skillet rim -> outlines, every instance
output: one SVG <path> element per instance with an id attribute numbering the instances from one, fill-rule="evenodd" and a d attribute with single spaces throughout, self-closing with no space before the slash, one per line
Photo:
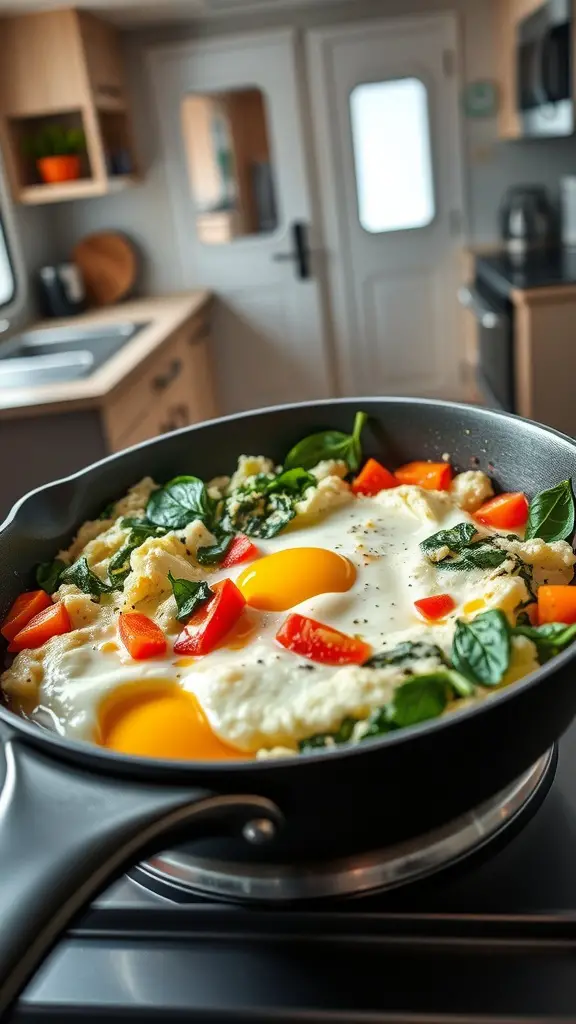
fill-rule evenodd
<path id="1" fill-rule="evenodd" d="M 171 760 L 137 757 L 105 750 L 90 742 L 71 739 L 42 729 L 0 704 L 0 721 L 32 739 L 34 746 L 64 753 L 64 760 L 86 761 L 107 774 L 114 773 L 115 767 L 129 770 L 128 774 L 157 772 L 159 782 L 169 776 L 205 772 L 224 777 L 231 772 L 253 775 L 294 769 L 299 765 L 321 762 L 336 758 L 353 758 L 378 748 L 392 747 L 434 731 L 444 731 L 457 727 L 460 721 L 482 715 L 496 704 L 512 701 L 517 693 L 522 693 L 576 660 L 576 641 L 563 652 L 510 686 L 490 694 L 477 704 L 453 713 L 371 739 L 365 744 L 345 744 L 338 748 L 299 753 L 293 757 L 243 761 L 211 761 Z M 576 440 L 556 429 L 518 415 L 468 403 L 406 396 L 348 396 L 263 407 L 202 421 L 112 454 L 74 473 L 43 485 L 27 493 L 15 503 L 0 526 L 0 547 L 4 531 L 17 520 L 21 508 L 38 495 L 56 488 L 63 484 L 77 483 L 100 467 L 123 458 L 128 453 L 166 443 L 167 438 L 194 432 L 215 423 L 224 424 L 275 412 L 340 405 L 353 405 L 360 409 L 366 404 L 408 405 L 422 407 L 442 408 L 466 414 L 471 410 L 489 423 L 502 419 L 516 421 L 556 438 L 573 451 L 576 463 Z"/>

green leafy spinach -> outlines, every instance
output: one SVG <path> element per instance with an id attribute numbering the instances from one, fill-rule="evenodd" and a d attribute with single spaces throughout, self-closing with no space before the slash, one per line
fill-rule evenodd
<path id="1" fill-rule="evenodd" d="M 393 666 L 397 666 L 411 668 L 413 663 L 418 660 L 434 658 L 441 664 L 447 664 L 444 653 L 438 646 L 420 641 L 405 641 L 392 648 L 375 654 L 364 663 L 362 667 L 382 668 Z"/>
<path id="2" fill-rule="evenodd" d="M 39 564 L 36 570 L 36 580 L 40 588 L 50 595 L 54 593 L 59 587 L 61 574 L 66 567 L 66 563 L 58 559 L 53 560 L 55 561 Z"/>
<path id="3" fill-rule="evenodd" d="M 539 663 L 543 664 L 562 651 L 576 639 L 576 624 L 568 625 L 561 623 L 549 623 L 538 626 L 517 623 L 512 629 L 512 636 L 524 636 L 531 640 L 537 647 Z"/>
<path id="4" fill-rule="evenodd" d="M 90 595 L 95 598 L 99 598 L 101 595 L 109 593 L 115 588 L 101 579 L 98 575 L 91 570 L 88 564 L 86 557 L 83 556 L 62 571 L 59 578 L 59 584 L 74 584 L 81 591 Z"/>
<path id="5" fill-rule="evenodd" d="M 299 746 L 300 752 L 307 752 L 321 749 L 325 749 L 334 745 L 338 745 L 350 741 L 357 720 L 351 717 L 347 717 L 342 722 L 339 728 L 335 733 L 317 734 L 300 741 Z"/>
<path id="6" fill-rule="evenodd" d="M 284 461 L 284 469 L 289 470 L 297 468 L 309 470 L 323 460 L 340 459 L 346 462 L 351 471 L 356 471 L 359 467 L 362 459 L 361 434 L 367 419 L 367 413 L 357 411 L 351 435 L 340 431 L 329 430 L 316 433 L 305 438 L 296 444 L 289 452 Z"/>
<path id="7" fill-rule="evenodd" d="M 122 518 L 121 527 L 129 528 L 130 532 L 124 544 L 110 560 L 108 574 L 111 585 L 116 589 L 120 589 L 123 585 L 131 570 L 130 559 L 132 552 L 142 545 L 147 538 L 162 536 L 165 532 L 165 528 L 156 526 L 145 519 L 129 518 Z"/>
<path id="8" fill-rule="evenodd" d="M 574 529 L 575 521 L 575 506 L 571 480 L 567 479 L 554 487 L 543 491 L 536 495 L 530 503 L 528 520 L 525 533 L 525 540 L 536 538 L 549 542 L 565 539 L 571 535 Z"/>
<path id="9" fill-rule="evenodd" d="M 488 687 L 498 685 L 509 667 L 511 652 L 511 644 L 510 629 L 505 615 L 501 610 L 495 609 L 479 614 L 469 624 L 458 619 L 454 635 L 452 650 L 452 662 L 455 669 L 462 675 L 474 683 L 478 683 Z"/>
<path id="10" fill-rule="evenodd" d="M 153 492 L 150 497 L 146 509 L 146 519 L 155 525 L 170 530 L 182 529 L 194 520 L 198 519 L 207 524 L 211 523 L 214 512 L 214 504 L 210 501 L 204 482 L 195 476 L 178 476 L 171 480 L 161 488 Z"/>
<path id="11" fill-rule="evenodd" d="M 205 603 L 213 596 L 213 592 L 205 581 L 191 581 L 183 579 L 175 579 L 169 571 L 168 576 L 177 605 L 177 619 L 181 622 L 187 622 L 197 609 Z"/>
<path id="12" fill-rule="evenodd" d="M 223 533 L 214 545 L 198 547 L 196 554 L 196 559 L 201 565 L 208 566 L 212 566 L 219 565 L 224 559 L 229 549 L 234 538 L 232 533 Z"/>
<path id="13" fill-rule="evenodd" d="M 478 531 L 474 524 L 463 522 L 450 529 L 441 530 L 422 541 L 419 546 L 422 553 L 428 556 L 441 549 L 447 547 L 451 553 L 458 553 L 469 546 L 473 538 Z"/>

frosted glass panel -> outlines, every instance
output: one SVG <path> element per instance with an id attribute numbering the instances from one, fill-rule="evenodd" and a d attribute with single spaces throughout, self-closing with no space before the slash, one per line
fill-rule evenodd
<path id="1" fill-rule="evenodd" d="M 427 90 L 424 84 L 415 77 L 359 85 L 351 92 L 350 105 L 360 225 L 368 232 L 378 233 L 423 227 L 433 220 L 435 213 Z"/>
<path id="2" fill-rule="evenodd" d="M 0 222 L 0 307 L 6 304 L 13 299 L 15 283 L 4 234 L 1 219 Z"/>

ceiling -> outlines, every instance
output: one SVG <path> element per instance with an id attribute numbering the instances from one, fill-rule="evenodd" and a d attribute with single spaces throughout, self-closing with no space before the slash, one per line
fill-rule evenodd
<path id="1" fill-rule="evenodd" d="M 71 0 L 70 4 L 63 3 L 62 0 L 0 0 L 0 13 L 21 14 L 32 11 L 46 10 L 70 6 L 103 14 L 107 19 L 119 25 L 128 26 L 148 25 L 161 22 L 165 23 L 189 17 L 202 17 L 265 9 L 269 10 L 299 6 L 319 5 L 334 0 Z"/>

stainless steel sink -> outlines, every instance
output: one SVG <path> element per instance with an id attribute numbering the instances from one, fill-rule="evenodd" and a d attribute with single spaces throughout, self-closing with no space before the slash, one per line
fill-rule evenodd
<path id="1" fill-rule="evenodd" d="M 90 376 L 147 326 L 147 323 L 126 322 L 91 328 L 70 326 L 29 331 L 14 337 L 0 347 L 0 387 L 31 387 L 43 384 L 68 381 Z"/>

